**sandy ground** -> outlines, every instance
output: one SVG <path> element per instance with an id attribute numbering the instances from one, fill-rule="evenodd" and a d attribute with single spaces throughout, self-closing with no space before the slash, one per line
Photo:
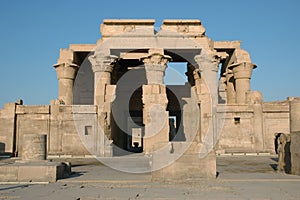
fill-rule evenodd
<path id="1" fill-rule="evenodd" d="M 170 182 L 166 183 L 160 182 L 150 182 L 150 174 L 135 175 L 118 172 L 110 169 L 102 165 L 92 164 L 87 165 L 79 164 L 72 168 L 73 174 L 70 178 L 60 180 L 55 183 L 45 184 L 38 184 L 0 185 L 0 199 L 47 199 L 51 200 L 62 199 L 78 200 L 113 199 L 155 199 L 159 200 L 170 199 L 252 199 L 260 200 L 275 199 L 300 199 L 300 176 L 296 176 L 280 173 L 275 171 L 276 165 L 276 159 L 271 156 L 241 156 L 237 157 L 232 156 L 228 157 L 217 157 L 217 163 L 218 177 L 214 179 L 188 180 L 183 180 L 179 182 Z"/>

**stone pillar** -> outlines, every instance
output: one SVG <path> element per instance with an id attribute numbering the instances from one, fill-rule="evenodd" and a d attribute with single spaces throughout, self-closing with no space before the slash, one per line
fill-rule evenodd
<path id="1" fill-rule="evenodd" d="M 225 77 L 224 75 L 220 77 L 219 83 L 219 87 L 218 92 L 219 96 L 218 103 L 221 104 L 225 104 L 226 102 L 227 97 L 225 96 L 227 96 L 226 89 L 226 75 Z"/>
<path id="2" fill-rule="evenodd" d="M 232 70 L 230 70 L 228 69 L 226 73 L 226 88 L 227 100 L 227 104 L 235 104 L 236 102 L 236 98 L 235 85 L 234 87 L 235 83 L 234 78 Z"/>
<path id="3" fill-rule="evenodd" d="M 216 56 L 212 55 L 209 54 L 203 51 L 200 55 L 195 56 L 195 60 L 198 65 L 200 73 L 205 85 L 208 87 L 211 98 L 213 104 L 216 105 L 218 101 L 218 83 L 217 79 L 218 75 L 218 67 L 219 61 Z"/>
<path id="4" fill-rule="evenodd" d="M 243 62 L 241 63 L 234 64 L 230 66 L 229 65 L 229 69 L 232 69 L 235 80 L 236 96 L 236 103 L 239 104 L 246 104 L 246 95 L 250 90 L 250 81 L 252 73 L 252 70 L 256 68 L 256 65 L 252 64 L 254 63 Z"/>
<path id="5" fill-rule="evenodd" d="M 291 170 L 292 174 L 300 175 L 300 150 L 299 146 L 300 142 L 300 97 L 296 98 L 291 98 L 290 101 L 290 124 L 291 144 L 290 148 L 291 154 L 291 164 L 292 168 Z"/>
<path id="6" fill-rule="evenodd" d="M 96 51 L 94 55 L 92 55 L 88 58 L 92 65 L 92 69 L 94 73 L 94 103 L 97 107 L 98 121 L 98 127 L 99 127 L 97 131 L 100 136 L 99 144 L 101 148 L 100 151 L 100 155 L 105 156 L 112 156 L 112 144 L 113 140 L 111 132 L 111 117 L 110 119 L 111 111 L 111 100 L 106 99 L 107 92 L 112 90 L 116 87 L 111 87 L 111 73 L 115 64 L 117 60 L 117 56 L 111 55 L 106 55 L 100 52 Z"/>
<path id="7" fill-rule="evenodd" d="M 147 82 L 147 85 L 143 85 L 142 89 L 143 95 L 142 99 L 143 103 L 143 123 L 145 126 L 145 131 L 143 139 L 143 149 L 145 153 L 149 153 L 155 150 L 154 146 L 159 148 L 160 144 L 163 146 L 169 141 L 169 124 L 168 113 L 166 110 L 168 101 L 166 93 L 166 87 L 163 82 L 164 74 L 167 66 L 167 62 L 172 58 L 163 54 L 163 49 L 149 49 L 149 56 L 142 58 L 145 66 Z"/>
<path id="8" fill-rule="evenodd" d="M 106 86 L 111 84 L 111 73 L 113 69 L 114 64 L 116 61 L 117 57 L 113 55 L 106 55 L 99 53 L 96 52 L 95 54 L 89 57 L 89 61 L 90 61 L 92 65 L 92 69 L 94 73 L 94 105 L 101 105 L 104 103 L 105 99 L 105 92 Z"/>
<path id="9" fill-rule="evenodd" d="M 201 76 L 201 79 L 207 89 L 207 94 L 203 94 L 206 92 L 201 90 L 201 101 L 200 108 L 201 116 L 200 114 L 201 123 L 200 128 L 201 126 L 201 138 L 206 138 L 205 145 L 208 146 L 208 151 L 212 151 L 215 144 L 216 144 L 217 140 L 218 131 L 216 125 L 216 107 L 218 103 L 218 65 L 220 61 L 214 52 L 202 50 L 200 55 L 195 56 L 195 60 L 198 65 Z"/>
<path id="10" fill-rule="evenodd" d="M 80 68 L 76 64 L 68 62 L 62 62 L 64 63 L 59 63 L 54 65 L 54 67 L 56 70 L 58 81 L 58 98 L 62 103 L 63 104 L 68 105 L 72 105 L 73 103 L 73 90 L 74 80 L 76 76 L 78 68 Z"/>

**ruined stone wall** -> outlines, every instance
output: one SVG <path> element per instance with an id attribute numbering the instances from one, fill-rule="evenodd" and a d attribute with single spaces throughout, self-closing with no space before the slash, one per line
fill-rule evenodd
<path id="1" fill-rule="evenodd" d="M 275 135 L 273 134 L 280 133 L 290 134 L 289 121 L 289 106 L 288 102 L 284 101 L 282 102 L 268 102 L 263 104 L 263 117 L 264 147 L 265 151 L 272 153 L 275 153 L 275 149 L 274 145 Z"/>
<path id="2" fill-rule="evenodd" d="M 41 135 L 48 135 L 49 131 L 49 117 L 50 113 L 49 110 L 49 106 L 27 106 L 20 105 L 16 106 L 16 127 L 15 125 L 16 133 L 16 152 L 18 152 L 18 156 L 22 158 L 23 151 L 23 147 L 30 145 L 31 142 L 30 139 L 26 139 L 26 135 L 30 135 L 34 134 Z"/>
<path id="3" fill-rule="evenodd" d="M 13 144 L 15 132 L 15 111 L 16 103 L 6 103 L 2 109 L 0 109 L 0 154 L 9 153 L 7 154 L 12 154 L 14 150 L 14 144 Z"/>
<path id="4" fill-rule="evenodd" d="M 223 153 L 230 153 L 234 152 L 238 153 L 243 152 L 248 153 L 252 152 L 256 153 L 263 152 L 275 153 L 274 141 L 275 139 L 275 133 L 289 133 L 289 119 L 288 102 L 272 102 L 268 103 L 264 103 L 261 110 L 257 111 L 256 108 L 259 104 L 241 105 L 229 105 L 219 106 L 218 111 L 218 126 L 222 127 L 217 147 L 218 152 Z"/>
<path id="5" fill-rule="evenodd" d="M 90 154 L 89 151 L 92 151 L 92 153 L 97 153 L 99 146 L 97 144 L 100 139 L 97 134 L 97 121 L 96 106 L 73 106 L 55 105 L 51 105 L 50 128 L 49 132 L 48 155 L 79 155 L 81 156 Z M 87 145 L 87 148 L 83 145 Z"/>
<path id="6" fill-rule="evenodd" d="M 98 155 L 104 154 L 104 139 L 99 132 L 97 124 L 97 111 L 96 106 L 74 106 L 56 105 L 30 106 L 18 105 L 15 103 L 10 103 L 5 105 L 3 109 L 0 110 L 0 136 L 1 150 L 0 154 L 7 154 L 12 155 L 16 152 L 19 157 L 22 157 L 23 149 L 29 146 L 31 142 L 28 136 L 41 135 L 45 135 L 46 139 L 45 140 L 47 148 L 47 155 L 66 155 L 81 156 L 93 154 Z"/>
<path id="7" fill-rule="evenodd" d="M 248 105 L 229 105 L 221 107 L 219 105 L 218 112 L 218 126 L 222 127 L 217 147 L 217 150 L 222 153 L 243 152 L 256 152 L 256 149 L 254 147 L 254 142 L 255 134 L 253 130 L 254 112 L 252 107 Z M 227 112 L 224 114 L 223 112 Z"/>

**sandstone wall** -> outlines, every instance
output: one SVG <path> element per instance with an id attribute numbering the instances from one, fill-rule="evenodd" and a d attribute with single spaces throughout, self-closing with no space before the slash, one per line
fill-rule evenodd
<path id="1" fill-rule="evenodd" d="M 18 105 L 16 108 L 16 128 L 15 126 L 16 132 L 16 151 L 18 152 L 18 156 L 22 157 L 23 149 L 23 147 L 28 146 L 31 142 L 30 140 L 26 140 L 26 136 L 23 135 L 30 135 L 34 134 L 41 135 L 48 135 L 49 131 L 49 117 L 50 113 L 49 110 L 49 106 L 28 106 Z"/>
<path id="2" fill-rule="evenodd" d="M 263 103 L 261 109 L 256 106 L 261 104 L 243 105 L 226 105 L 218 107 L 218 126 L 222 126 L 219 138 L 218 144 L 216 149 L 222 153 L 230 153 L 251 152 L 255 153 L 264 152 L 275 153 L 275 149 L 274 142 L 275 138 L 274 133 L 289 133 L 289 112 L 288 101 L 281 102 Z"/>
<path id="3" fill-rule="evenodd" d="M 100 153 L 99 146 L 98 141 L 99 143 L 100 139 L 97 134 L 97 121 L 96 106 L 71 106 L 55 105 L 51 105 L 51 111 L 49 132 L 48 155 L 90 155 L 89 151 L 92 151 L 92 153 Z M 87 148 L 83 145 L 87 145 Z"/>
<path id="4" fill-rule="evenodd" d="M 14 145 L 13 143 L 15 135 L 15 111 L 16 103 L 6 103 L 2 109 L 0 109 L 0 154 L 9 153 L 7 154 L 12 154 L 14 150 Z"/>

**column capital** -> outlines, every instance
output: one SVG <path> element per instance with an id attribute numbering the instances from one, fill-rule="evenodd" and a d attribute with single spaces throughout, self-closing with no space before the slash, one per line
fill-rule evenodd
<path id="1" fill-rule="evenodd" d="M 171 57 L 167 55 L 163 55 L 163 52 L 156 52 L 148 51 L 150 52 L 148 56 L 146 57 L 141 58 L 141 61 L 144 63 L 145 67 L 146 75 L 148 83 L 149 84 L 163 84 L 163 79 L 165 71 L 167 66 L 167 62 L 171 60 L 172 59 Z"/>
<path id="2" fill-rule="evenodd" d="M 235 63 L 231 65 L 228 67 L 233 73 L 235 79 L 251 79 L 253 68 L 254 70 L 257 66 L 255 64 L 247 62 L 243 62 L 239 63 Z"/>
<path id="3" fill-rule="evenodd" d="M 209 53 L 205 51 L 201 51 L 201 54 L 194 57 L 194 59 L 198 65 L 199 69 L 201 72 L 209 69 L 209 70 L 218 72 L 218 65 L 221 59 L 222 58 L 215 53 L 214 52 L 210 53 Z"/>
<path id="4" fill-rule="evenodd" d="M 92 65 L 92 68 L 93 72 L 112 72 L 114 63 L 117 61 L 118 57 L 114 55 L 107 55 L 100 53 L 96 53 L 95 51 L 95 54 L 88 57 L 88 59 Z"/>
<path id="5" fill-rule="evenodd" d="M 167 62 L 171 60 L 172 58 L 170 56 L 157 53 L 153 53 L 145 57 L 141 58 L 141 61 L 145 64 L 146 68 L 147 66 L 151 66 L 152 67 L 148 69 L 150 70 L 157 71 L 165 71 Z"/>
<path id="6" fill-rule="evenodd" d="M 79 69 L 79 66 L 73 63 L 69 62 L 64 62 L 62 63 L 58 63 L 53 66 L 56 70 L 58 80 L 59 79 L 70 79 L 74 80 L 78 69 Z"/>

